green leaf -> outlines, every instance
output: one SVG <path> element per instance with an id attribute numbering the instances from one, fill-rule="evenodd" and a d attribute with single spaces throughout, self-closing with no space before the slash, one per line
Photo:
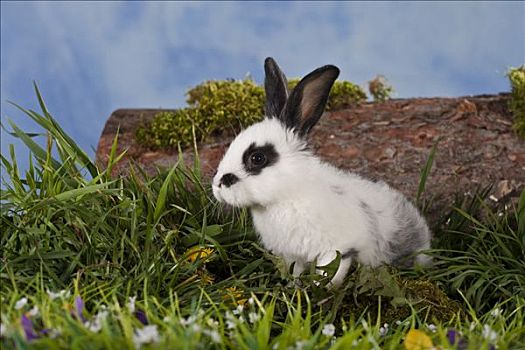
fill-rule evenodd
<path id="1" fill-rule="evenodd" d="M 165 179 L 159 192 L 157 200 L 155 205 L 154 218 L 154 222 L 158 222 L 159 218 L 162 216 L 164 211 L 169 187 L 172 182 L 173 177 L 176 169 L 177 169 L 178 163 L 173 166 Z"/>
<path id="2" fill-rule="evenodd" d="M 430 174 L 433 163 L 439 140 L 438 138 L 434 143 L 431 150 L 426 163 L 424 167 L 422 169 L 420 175 L 420 181 L 416 198 L 416 202 L 419 208 L 420 206 L 421 195 L 423 194 L 428 177 Z"/>

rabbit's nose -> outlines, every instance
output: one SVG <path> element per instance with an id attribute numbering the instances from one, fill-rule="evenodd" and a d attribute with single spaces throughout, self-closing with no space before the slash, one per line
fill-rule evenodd
<path id="1" fill-rule="evenodd" d="M 220 181 L 219 186 L 223 185 L 227 188 L 236 183 L 239 181 L 239 178 L 235 175 L 231 173 L 226 173 L 228 174 L 223 175 Z"/>

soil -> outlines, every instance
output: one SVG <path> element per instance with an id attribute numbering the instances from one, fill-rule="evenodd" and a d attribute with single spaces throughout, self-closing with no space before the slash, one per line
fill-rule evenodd
<path id="1" fill-rule="evenodd" d="M 481 187 L 491 185 L 490 200 L 492 204 L 502 206 L 514 205 L 525 184 L 525 141 L 512 132 L 512 115 L 508 108 L 509 94 L 503 93 L 496 95 L 468 96 L 456 98 L 431 98 L 395 99 L 380 103 L 370 102 L 348 106 L 344 109 L 325 114 L 310 136 L 311 145 L 319 157 L 341 168 L 346 169 L 372 179 L 385 181 L 411 198 L 415 198 L 419 185 L 421 170 L 426 163 L 433 145 L 437 141 L 437 149 L 432 169 L 427 181 L 424 198 L 430 203 L 427 214 L 436 224 L 444 210 L 448 210 L 457 194 L 473 195 Z M 101 135 L 97 150 L 97 162 L 105 165 L 115 133 L 119 130 L 119 151 L 127 150 L 126 157 L 112 170 L 115 176 L 125 174 L 128 168 L 130 159 L 139 164 L 150 174 L 156 174 L 158 168 L 168 168 L 175 164 L 178 158 L 178 150 L 151 150 L 136 143 L 135 134 L 137 128 L 161 110 L 157 109 L 119 109 L 110 116 Z M 218 135 L 197 146 L 204 176 L 209 179 L 214 172 L 221 158 L 232 139 L 233 135 Z M 193 161 L 193 150 L 184 150 L 184 158 L 190 165 Z"/>

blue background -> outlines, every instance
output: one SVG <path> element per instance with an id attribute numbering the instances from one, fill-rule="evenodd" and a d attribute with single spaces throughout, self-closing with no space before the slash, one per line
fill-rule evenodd
<path id="1" fill-rule="evenodd" d="M 73 138 L 92 155 L 106 120 L 115 108 L 158 107 L 171 108 L 184 106 L 186 89 L 205 80 L 230 78 L 243 79 L 248 73 L 258 82 L 263 82 L 262 66 L 265 56 L 274 56 L 289 77 L 300 77 L 318 66 L 330 63 L 340 66 L 342 79 L 348 79 L 364 87 L 376 74 L 384 74 L 395 89 L 397 97 L 472 95 L 508 91 L 509 85 L 505 73 L 510 66 L 519 66 L 525 62 L 525 4 L 521 2 L 362 2 L 231 2 L 11 2 L 1 1 L 1 118 L 4 125 L 8 116 L 26 131 L 36 130 L 27 118 L 5 101 L 13 101 L 25 107 L 38 109 L 31 81 L 36 80 L 53 115 Z M 19 143 L 2 131 L 2 155 L 8 153 L 7 145 L 15 142 L 23 167 L 27 162 Z"/>

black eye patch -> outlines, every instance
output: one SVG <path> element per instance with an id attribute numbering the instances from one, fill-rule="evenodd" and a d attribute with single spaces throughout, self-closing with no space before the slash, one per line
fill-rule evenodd
<path id="1" fill-rule="evenodd" d="M 270 166 L 274 164 L 278 161 L 279 155 L 276 151 L 274 145 L 267 143 L 262 146 L 257 146 L 253 142 L 243 154 L 243 162 L 245 170 L 251 175 L 256 175 L 260 174 L 263 168 Z"/>

